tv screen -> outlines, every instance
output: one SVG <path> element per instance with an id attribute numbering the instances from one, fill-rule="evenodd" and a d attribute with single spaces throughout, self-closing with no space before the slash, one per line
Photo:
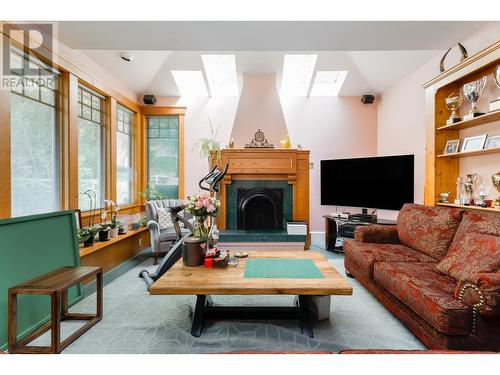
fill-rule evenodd
<path id="1" fill-rule="evenodd" d="M 414 199 L 414 155 L 395 156 L 326 160 L 321 160 L 321 205 L 328 205 L 347 206 L 395 210 L 399 210 L 404 203 L 412 203 Z"/>

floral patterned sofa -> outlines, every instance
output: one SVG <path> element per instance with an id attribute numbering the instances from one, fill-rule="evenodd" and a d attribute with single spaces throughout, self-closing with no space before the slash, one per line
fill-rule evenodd
<path id="1" fill-rule="evenodd" d="M 399 213 L 397 225 L 386 226 L 376 225 L 357 228 L 354 239 L 344 243 L 346 270 L 366 288 L 422 342 L 431 349 L 487 350 L 500 351 L 500 213 L 466 212 L 458 209 L 443 207 L 429 207 L 413 204 L 406 204 Z"/>

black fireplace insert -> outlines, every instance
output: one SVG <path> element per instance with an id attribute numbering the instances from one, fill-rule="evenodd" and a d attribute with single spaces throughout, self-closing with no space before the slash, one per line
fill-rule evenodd
<path id="1" fill-rule="evenodd" d="M 279 188 L 253 188 L 251 189 L 238 189 L 237 194 L 237 229 L 248 230 L 283 230 L 283 189 Z"/>

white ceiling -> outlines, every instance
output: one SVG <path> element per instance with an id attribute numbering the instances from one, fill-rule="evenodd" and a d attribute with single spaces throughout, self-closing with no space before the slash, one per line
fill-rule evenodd
<path id="1" fill-rule="evenodd" d="M 178 96 L 179 92 L 171 74 L 172 70 L 203 70 L 201 53 L 235 53 L 240 89 L 243 74 L 276 74 L 278 87 L 280 87 L 284 53 L 318 53 L 316 70 L 345 70 L 349 72 L 339 95 L 344 96 L 357 96 L 368 93 L 377 94 L 381 93 L 406 74 L 416 69 L 485 24 L 484 22 L 59 22 L 59 39 L 70 47 L 80 50 L 139 95 L 147 93 L 162 96 Z M 119 56 L 122 51 L 132 52 L 133 62 L 124 62 Z"/>

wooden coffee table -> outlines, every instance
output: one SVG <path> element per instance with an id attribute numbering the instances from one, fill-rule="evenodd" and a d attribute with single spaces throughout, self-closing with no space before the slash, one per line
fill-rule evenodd
<path id="1" fill-rule="evenodd" d="M 213 269 L 202 267 L 184 267 L 181 259 L 164 275 L 149 288 L 150 295 L 197 295 L 197 299 L 192 324 L 191 334 L 198 338 L 201 334 L 205 319 L 232 319 L 245 320 L 256 319 L 260 320 L 269 319 L 299 319 L 303 335 L 313 337 L 310 301 L 313 296 L 352 295 L 352 288 L 348 283 L 327 260 L 324 256 L 317 252 L 311 251 L 273 251 L 258 250 L 249 252 L 249 257 L 240 259 L 238 266 L 221 269 Z M 321 272 L 325 278 L 304 279 L 294 278 L 244 278 L 245 265 L 247 260 L 257 258 L 311 259 Z M 210 295 L 297 295 L 295 306 L 285 307 L 274 307 L 223 306 L 213 305 Z"/>

